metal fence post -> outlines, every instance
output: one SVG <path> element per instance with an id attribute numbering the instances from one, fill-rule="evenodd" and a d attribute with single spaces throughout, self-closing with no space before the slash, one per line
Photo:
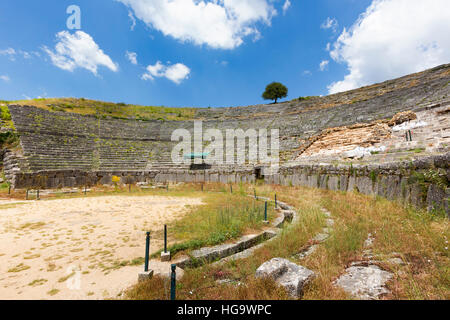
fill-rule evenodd
<path id="1" fill-rule="evenodd" d="M 254 195 L 256 201 L 257 198 L 256 189 L 254 189 Z"/>
<path id="2" fill-rule="evenodd" d="M 277 196 L 275 193 L 275 209 L 277 209 Z"/>
<path id="3" fill-rule="evenodd" d="M 147 232 L 146 235 L 146 240 L 145 257 L 145 272 L 148 272 L 149 270 L 149 258 L 150 240 L 150 232 Z"/>
<path id="4" fill-rule="evenodd" d="M 266 200 L 265 205 L 265 211 L 264 218 L 265 216 L 265 221 L 268 221 L 267 216 L 268 207 L 268 203 Z"/>
<path id="5" fill-rule="evenodd" d="M 171 292 L 170 297 L 171 295 L 171 300 L 176 300 L 176 266 L 177 265 L 173 264 L 171 266 Z"/>
<path id="6" fill-rule="evenodd" d="M 164 225 L 164 252 L 167 253 L 167 225 Z"/>

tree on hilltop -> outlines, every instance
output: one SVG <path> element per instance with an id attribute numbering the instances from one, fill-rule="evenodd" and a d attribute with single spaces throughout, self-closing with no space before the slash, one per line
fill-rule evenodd
<path id="1" fill-rule="evenodd" d="M 274 104 L 275 103 L 277 103 L 277 100 L 288 96 L 288 89 L 282 84 L 278 82 L 274 82 L 268 85 L 267 85 L 266 89 L 262 96 L 265 100 L 275 100 Z"/>

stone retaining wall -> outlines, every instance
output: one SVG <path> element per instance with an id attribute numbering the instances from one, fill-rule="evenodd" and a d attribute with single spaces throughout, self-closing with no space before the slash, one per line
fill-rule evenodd
<path id="1" fill-rule="evenodd" d="M 449 214 L 448 201 L 450 193 L 449 183 L 450 179 L 450 153 L 428 157 L 416 160 L 382 164 L 356 165 L 301 165 L 289 167 L 281 167 L 278 174 L 265 176 L 265 183 L 272 184 L 313 187 L 338 191 L 357 191 L 364 194 L 384 197 L 390 200 L 399 200 L 417 207 L 426 207 L 430 210 L 443 210 Z"/>
<path id="2" fill-rule="evenodd" d="M 448 213 L 448 200 L 450 192 L 449 184 L 450 176 L 450 153 L 442 155 L 426 157 L 418 160 L 393 163 L 348 166 L 344 165 L 324 165 L 318 164 L 281 167 L 278 173 L 264 176 L 264 183 L 273 184 L 314 187 L 324 189 L 346 191 L 357 191 L 364 194 L 381 196 L 391 200 L 400 200 L 405 203 L 409 203 L 417 207 L 426 207 L 430 210 L 443 210 Z M 233 183 L 253 183 L 257 180 L 255 170 L 250 169 L 222 170 L 213 168 L 208 170 L 187 170 L 163 169 L 144 171 L 94 171 L 90 172 L 74 170 L 40 171 L 33 173 L 25 173 L 17 172 L 13 178 L 13 184 L 15 188 L 44 188 L 80 187 L 85 185 L 112 184 L 112 176 L 117 176 L 121 178 L 121 183 L 132 183 L 145 182 L 149 183 L 204 182 Z"/>
<path id="3" fill-rule="evenodd" d="M 253 170 L 236 170 L 232 171 L 216 170 L 173 170 L 167 169 L 165 170 L 131 171 L 94 171 L 68 170 L 40 171 L 32 173 L 25 173 L 19 172 L 12 178 L 13 182 L 13 186 L 17 189 L 33 188 L 50 189 L 72 187 L 92 186 L 97 184 L 112 185 L 112 176 L 116 176 L 121 179 L 120 183 L 124 184 L 133 183 L 159 183 L 196 182 L 241 183 L 251 183 L 255 182 L 255 176 Z"/>

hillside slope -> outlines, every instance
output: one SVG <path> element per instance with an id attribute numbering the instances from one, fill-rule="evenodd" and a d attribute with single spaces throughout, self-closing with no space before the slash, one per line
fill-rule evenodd
<path id="1" fill-rule="evenodd" d="M 408 103 L 408 96 L 403 92 L 417 92 L 411 88 L 416 88 L 418 93 L 425 91 L 430 92 L 430 97 L 423 96 L 423 101 L 411 100 L 411 108 L 415 104 L 433 101 L 433 97 L 442 92 L 445 99 L 448 93 L 445 87 L 449 84 L 450 70 L 450 64 L 446 64 L 418 73 L 349 91 L 322 97 L 302 97 L 278 104 L 266 104 L 242 107 L 216 108 L 175 108 L 160 106 L 143 106 L 130 104 L 99 101 L 80 98 L 47 98 L 27 100 L 7 101 L 0 100 L 0 104 L 31 105 L 52 112 L 65 112 L 86 115 L 92 115 L 103 118 L 146 120 L 180 121 L 196 119 L 241 119 L 268 116 L 297 114 L 315 110 L 329 109 L 341 106 L 357 104 L 367 104 L 373 101 L 373 107 L 380 103 L 388 103 L 387 99 L 395 98 L 390 103 L 394 104 L 397 97 L 402 96 L 403 102 Z"/>
<path id="2" fill-rule="evenodd" d="M 133 106 L 80 99 L 41 99 L 23 102 L 31 105 L 27 106 L 15 103 L 4 109 L 5 121 L 20 134 L 20 150 L 16 150 L 13 160 L 9 167 L 24 172 L 36 172 L 40 170 L 83 170 L 88 171 L 111 170 L 147 170 L 151 168 L 172 166 L 171 155 L 175 142 L 171 141 L 172 131 L 183 128 L 192 132 L 194 127 L 193 119 L 202 119 L 204 129 L 220 129 L 224 134 L 226 129 L 279 129 L 281 161 L 292 160 L 325 130 L 386 119 L 391 119 L 396 113 L 412 110 L 417 112 L 429 109 L 434 105 L 448 102 L 450 91 L 450 63 L 419 73 L 363 88 L 324 97 L 314 97 L 277 104 L 230 108 L 200 109 Z M 440 131 L 447 132 L 445 118 Z M 444 118 L 449 114 L 443 113 Z"/>

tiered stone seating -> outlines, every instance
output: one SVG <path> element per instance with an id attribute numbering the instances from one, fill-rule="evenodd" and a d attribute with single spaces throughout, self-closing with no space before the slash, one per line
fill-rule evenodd
<path id="1" fill-rule="evenodd" d="M 186 168 L 185 165 L 171 164 L 171 152 L 175 143 L 170 140 L 173 130 L 183 128 L 193 133 L 194 121 L 147 121 L 115 119 L 107 119 L 62 112 L 51 112 L 29 106 L 10 106 L 11 115 L 16 128 L 21 137 L 23 156 L 19 161 L 22 170 L 27 171 L 73 169 L 88 170 L 145 170 L 149 168 Z M 203 121 L 203 131 L 210 128 L 222 130 L 224 138 L 226 129 L 268 129 L 279 129 L 280 143 L 280 151 L 284 158 L 292 156 L 305 140 L 327 128 L 339 127 L 359 123 L 367 123 L 380 119 L 390 118 L 400 111 L 411 110 L 423 110 L 423 120 L 427 122 L 427 106 L 444 101 L 449 92 L 450 65 L 445 65 L 437 68 L 413 75 L 363 88 L 325 97 L 314 97 L 304 101 L 295 100 L 282 104 L 218 109 L 197 109 L 195 119 Z M 394 134 L 391 141 L 392 147 L 399 154 L 392 156 L 389 152 L 388 157 L 402 156 L 401 152 L 423 147 L 429 150 L 431 143 L 436 151 L 447 148 L 448 136 L 448 121 L 439 118 L 439 125 L 434 124 L 435 119 L 428 119 L 434 125 L 429 128 L 419 128 L 413 130 L 414 142 L 405 144 L 403 133 Z M 330 155 L 329 159 L 323 156 L 317 158 L 311 157 L 307 161 L 319 161 L 336 159 L 336 155 Z M 228 165 L 220 166 L 215 167 L 227 169 Z M 381 155 L 373 155 L 374 161 Z"/>
<path id="2" fill-rule="evenodd" d="M 393 162 L 407 160 L 412 160 L 436 154 L 445 153 L 450 151 L 450 118 L 449 114 L 450 106 L 450 101 L 442 101 L 441 103 L 427 106 L 418 109 L 416 113 L 418 119 L 403 123 L 401 126 L 397 126 L 390 129 L 390 137 L 372 145 L 375 150 L 381 150 L 372 153 L 364 155 L 362 159 L 359 156 L 352 160 L 366 163 L 370 162 L 374 163 Z M 322 139 L 321 143 L 328 146 L 328 148 L 322 148 L 319 153 L 313 154 L 306 152 L 299 157 L 294 163 L 303 164 L 313 161 L 328 162 L 332 162 L 338 160 L 348 161 L 349 153 L 343 150 L 342 146 L 333 145 L 332 141 L 327 141 L 327 135 Z M 406 133 L 411 129 L 412 137 L 412 141 L 406 141 Z M 357 142 L 354 142 L 354 146 L 349 146 L 348 149 L 355 149 Z M 349 135 L 346 131 L 342 136 Z"/>

